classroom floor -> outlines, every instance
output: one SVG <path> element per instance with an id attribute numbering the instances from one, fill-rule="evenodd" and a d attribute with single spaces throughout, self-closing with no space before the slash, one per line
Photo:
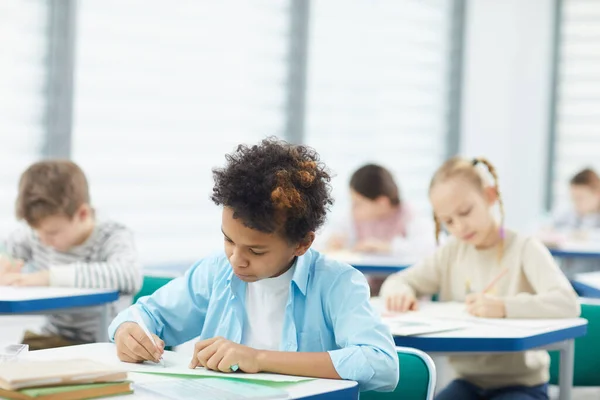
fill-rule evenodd
<path id="1" fill-rule="evenodd" d="M 44 317 L 34 316 L 22 316 L 12 317 L 0 317 L 0 344 L 6 344 L 17 343 L 21 340 L 24 329 L 34 329 L 42 324 Z M 600 399 L 600 388 L 575 388 L 572 400 L 596 400 Z M 436 365 L 441 376 L 438 377 L 438 387 L 442 387 L 452 378 L 451 371 L 444 358 L 435 358 Z M 176 351 L 185 354 L 192 354 L 193 350 L 193 342 L 190 342 L 178 347 Z M 558 399 L 558 391 L 556 387 L 552 387 L 550 391 L 550 399 Z"/>

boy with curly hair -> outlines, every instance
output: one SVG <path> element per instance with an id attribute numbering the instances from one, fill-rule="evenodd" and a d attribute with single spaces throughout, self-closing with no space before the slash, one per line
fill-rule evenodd
<path id="1" fill-rule="evenodd" d="M 314 150 L 269 138 L 255 146 L 240 145 L 235 152 L 226 156 L 227 166 L 213 171 L 215 183 L 211 200 L 223 207 L 221 229 L 224 239 L 224 250 L 193 265 L 182 278 L 172 281 L 151 296 L 140 299 L 133 307 L 121 313 L 110 326 L 109 335 L 116 343 L 119 358 L 126 362 L 159 361 L 165 345 L 178 345 L 199 336 L 189 368 L 203 367 L 218 371 L 268 372 L 322 378 L 356 380 L 362 390 L 392 391 L 398 382 L 398 359 L 390 332 L 370 305 L 368 285 L 361 273 L 346 264 L 326 258 L 310 248 L 332 202 L 330 195 L 330 176 Z M 155 346 L 135 321 L 136 313 L 154 335 Z"/>

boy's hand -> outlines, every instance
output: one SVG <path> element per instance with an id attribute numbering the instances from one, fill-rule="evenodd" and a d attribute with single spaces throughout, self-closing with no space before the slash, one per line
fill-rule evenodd
<path id="1" fill-rule="evenodd" d="M 385 302 L 387 310 L 395 312 L 401 312 L 416 311 L 418 308 L 418 302 L 417 298 L 413 295 L 408 293 L 403 293 L 401 294 L 394 294 L 385 297 Z"/>
<path id="2" fill-rule="evenodd" d="M 4 255 L 0 255 L 0 275 L 8 273 L 20 273 L 24 265 L 24 260 L 14 260 Z"/>
<path id="3" fill-rule="evenodd" d="M 247 346 L 241 345 L 221 337 L 216 337 L 196 343 L 193 357 L 190 363 L 189 367 L 193 369 L 199 366 L 205 367 L 206 369 L 223 372 L 232 372 L 232 366 L 237 365 L 240 371 L 248 373 L 260 373 L 259 358 L 260 351 Z"/>
<path id="4" fill-rule="evenodd" d="M 158 350 L 139 325 L 133 322 L 125 322 L 119 326 L 115 334 L 115 341 L 117 348 L 117 356 L 121 361 L 133 363 L 140 363 L 144 361 L 148 361 L 159 362 L 164 350 L 165 344 L 157 335 L 152 335 L 159 348 Z"/>
<path id="5" fill-rule="evenodd" d="M 8 286 L 49 286 L 50 281 L 49 272 L 48 270 L 31 273 L 6 273 L 0 276 L 0 284 Z"/>
<path id="6" fill-rule="evenodd" d="M 506 311 L 505 302 L 501 298 L 481 293 L 474 293 L 467 295 L 466 300 L 467 311 L 474 316 L 486 318 L 506 318 Z"/>

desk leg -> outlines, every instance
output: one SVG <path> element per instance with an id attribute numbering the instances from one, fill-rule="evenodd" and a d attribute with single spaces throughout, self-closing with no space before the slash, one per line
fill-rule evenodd
<path id="1" fill-rule="evenodd" d="M 574 340 L 569 340 L 564 343 L 564 347 L 560 349 L 559 381 L 559 400 L 570 400 L 572 396 L 573 379 L 574 371 L 574 357 L 575 353 Z"/>
<path id="2" fill-rule="evenodd" d="M 101 306 L 101 310 L 99 331 L 97 337 L 97 342 L 109 342 L 108 333 L 109 319 L 110 307 L 110 303 Z"/>

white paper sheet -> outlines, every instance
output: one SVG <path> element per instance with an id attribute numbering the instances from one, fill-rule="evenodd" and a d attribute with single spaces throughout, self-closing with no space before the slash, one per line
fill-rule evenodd
<path id="1" fill-rule="evenodd" d="M 151 373 L 165 375 L 209 376 L 218 377 L 225 377 L 235 379 L 255 380 L 259 381 L 282 382 L 298 382 L 310 380 L 311 378 L 265 373 L 252 374 L 242 373 L 224 373 L 207 370 L 201 367 L 191 370 L 188 366 L 192 358 L 174 352 L 166 351 L 163 356 L 165 366 L 164 367 L 159 364 L 148 362 L 141 364 L 126 363 L 117 361 L 120 367 L 130 372 Z"/>

